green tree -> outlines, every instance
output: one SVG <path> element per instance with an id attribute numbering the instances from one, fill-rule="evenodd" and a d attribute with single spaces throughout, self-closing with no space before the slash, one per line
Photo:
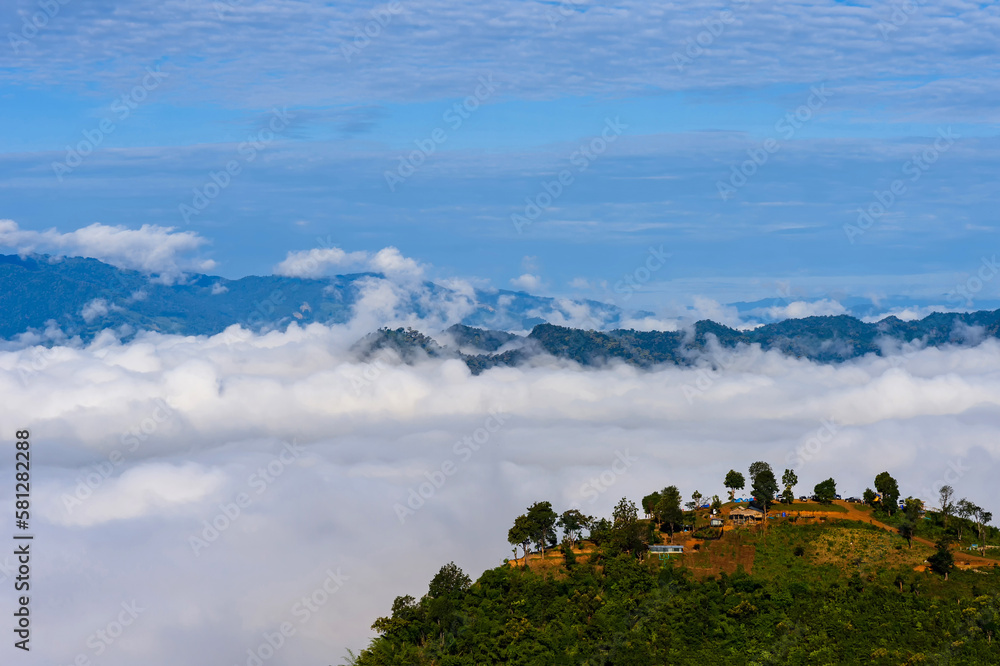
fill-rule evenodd
<path id="1" fill-rule="evenodd" d="M 681 494 L 676 486 L 668 486 L 661 491 L 660 496 L 661 497 L 657 512 L 659 517 L 660 522 L 666 525 L 670 534 L 671 541 L 676 528 L 683 523 L 683 511 L 681 507 Z"/>
<path id="2" fill-rule="evenodd" d="M 814 493 L 816 496 L 818 501 L 823 504 L 831 504 L 836 495 L 836 484 L 834 478 L 830 478 L 821 482 L 814 487 Z"/>
<path id="3" fill-rule="evenodd" d="M 992 521 L 992 513 L 977 506 L 975 517 L 978 530 L 979 540 L 979 548 L 981 552 L 985 551 L 985 544 L 984 542 L 986 526 Z"/>
<path id="4" fill-rule="evenodd" d="M 471 579 L 454 562 L 450 562 L 442 567 L 436 575 L 431 580 L 428 594 L 433 598 L 444 596 L 452 596 L 467 591 L 471 585 Z"/>
<path id="5" fill-rule="evenodd" d="M 752 504 L 762 510 L 766 521 L 768 511 L 776 496 L 778 491 L 778 483 L 768 463 L 758 462 L 751 465 L 750 472 L 753 480 L 752 491 L 754 499 Z"/>
<path id="6" fill-rule="evenodd" d="M 534 503 L 528 510 L 527 516 L 532 528 L 532 541 L 540 547 L 544 559 L 547 546 L 555 543 L 554 528 L 558 516 L 553 509 L 550 502 L 544 501 Z"/>
<path id="7" fill-rule="evenodd" d="M 523 548 L 524 552 L 524 565 L 527 566 L 528 547 L 532 540 L 533 527 L 527 515 L 522 514 L 515 519 L 514 524 L 510 529 L 508 533 L 508 542 L 515 547 L 515 562 L 516 560 L 516 547 L 519 546 Z"/>
<path id="8" fill-rule="evenodd" d="M 653 492 L 643 498 L 641 503 L 645 515 L 648 517 L 652 516 L 655 512 L 660 496 L 658 492 Z"/>
<path id="9" fill-rule="evenodd" d="M 965 498 L 963 498 L 956 503 L 956 514 L 962 519 L 958 525 L 958 540 L 961 542 L 964 525 L 966 520 L 975 515 L 979 507 Z"/>
<path id="10" fill-rule="evenodd" d="M 954 488 L 946 484 L 939 489 L 939 500 L 940 512 L 944 528 L 948 528 L 948 520 L 954 511 L 955 505 L 952 499 L 954 495 Z"/>
<path id="11" fill-rule="evenodd" d="M 564 532 L 570 542 L 570 548 L 574 547 L 577 541 L 581 538 L 583 530 L 589 527 L 593 518 L 584 514 L 577 509 L 569 509 L 561 514 L 558 519 L 557 524 Z"/>
<path id="12" fill-rule="evenodd" d="M 722 503 L 718 495 L 713 495 L 710 508 L 717 513 L 722 507 Z"/>
<path id="13" fill-rule="evenodd" d="M 616 506 L 613 512 L 613 519 L 611 525 L 610 546 L 613 551 L 621 553 L 625 552 L 630 553 L 638 557 L 644 550 L 644 543 L 641 537 L 641 526 L 638 521 L 637 505 L 623 497 Z"/>
<path id="14" fill-rule="evenodd" d="M 912 539 L 915 534 L 918 523 L 920 512 L 922 508 L 922 502 L 918 499 L 907 497 L 904 503 L 903 519 L 899 525 L 899 531 L 900 535 L 907 539 L 908 547 L 912 549 Z"/>
<path id="15" fill-rule="evenodd" d="M 457 618 L 457 612 L 460 606 L 461 599 L 471 586 L 471 580 L 457 565 L 452 562 L 443 566 L 433 578 L 429 586 L 428 597 L 428 619 L 437 623 L 442 643 L 445 634 Z"/>
<path id="16" fill-rule="evenodd" d="M 701 508 L 701 503 L 703 496 L 698 490 L 695 490 L 692 495 L 692 502 L 694 506 L 691 508 L 696 509 Z"/>
<path id="17" fill-rule="evenodd" d="M 898 502 L 900 494 L 897 481 L 886 471 L 876 475 L 874 483 L 876 490 L 882 495 L 881 504 L 882 508 L 887 514 L 891 515 L 898 509 Z"/>
<path id="18" fill-rule="evenodd" d="M 784 490 L 782 494 L 782 499 L 785 503 L 790 504 L 794 502 L 794 495 L 793 488 L 798 482 L 798 477 L 793 469 L 786 469 L 782 476 L 782 483 L 784 487 Z"/>
<path id="19" fill-rule="evenodd" d="M 947 536 L 943 536 L 936 542 L 936 552 L 926 559 L 935 573 L 942 574 L 947 581 L 950 572 L 954 567 L 954 558 L 950 548 L 951 539 Z"/>
<path id="20" fill-rule="evenodd" d="M 755 480 L 760 473 L 766 471 L 771 471 L 773 477 L 773 471 L 770 464 L 763 461 L 756 461 L 749 466 L 749 474 L 751 485 L 752 486 Z"/>
<path id="21" fill-rule="evenodd" d="M 745 488 L 745 479 L 742 473 L 740 473 L 734 470 L 730 470 L 725 477 L 724 486 L 729 489 L 730 501 L 734 500 L 736 490 L 741 490 Z"/>
<path id="22" fill-rule="evenodd" d="M 874 507 L 877 499 L 877 494 L 870 488 L 866 488 L 863 494 L 862 498 L 865 504 Z"/>

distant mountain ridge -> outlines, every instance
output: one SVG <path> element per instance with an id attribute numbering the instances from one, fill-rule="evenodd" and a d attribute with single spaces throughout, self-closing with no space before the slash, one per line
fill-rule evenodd
<path id="1" fill-rule="evenodd" d="M 476 290 L 471 296 L 425 281 L 404 306 L 423 317 L 441 307 L 442 320 L 449 304 L 461 304 L 471 313 L 439 336 L 440 343 L 421 332 L 383 328 L 360 341 L 355 349 L 362 359 L 392 348 L 406 363 L 425 356 L 462 359 L 475 374 L 496 366 L 512 366 L 544 354 L 590 366 L 619 361 L 644 368 L 663 363 L 690 365 L 715 349 L 723 351 L 750 344 L 819 362 L 840 362 L 871 353 L 882 354 L 886 345 L 917 341 L 928 346 L 969 345 L 1000 335 L 1000 310 L 965 313 L 937 313 L 909 322 L 892 316 L 870 324 L 847 314 L 789 319 L 742 331 L 708 320 L 699 321 L 680 331 L 644 331 L 621 328 L 602 331 L 570 328 L 547 323 L 545 314 L 556 314 L 564 301 L 517 292 Z M 282 329 L 291 323 L 343 323 L 350 320 L 367 284 L 381 275 L 364 273 L 320 279 L 251 276 L 236 280 L 193 274 L 184 284 L 162 284 L 136 271 L 120 269 L 95 259 L 0 256 L 0 337 L 9 339 L 31 330 L 41 331 L 53 323 L 66 334 L 88 340 L 106 328 L 135 332 L 144 330 L 183 335 L 214 335 L 237 323 L 254 330 Z M 607 329 L 624 320 L 624 313 L 613 305 L 582 300 Z M 531 328 L 527 336 L 508 333 Z M 711 362 L 724 365 L 724 357 Z"/>
<path id="2" fill-rule="evenodd" d="M 52 258 L 44 255 L 22 258 L 15 255 L 0 255 L 0 338 L 8 339 L 31 330 L 42 331 L 52 322 L 69 336 L 78 336 L 87 341 L 104 329 L 125 327 L 183 335 L 213 335 L 236 323 L 255 330 L 282 328 L 293 322 L 334 324 L 348 322 L 367 282 L 383 277 L 372 272 L 313 279 L 278 276 L 251 276 L 234 280 L 199 274 L 192 275 L 182 284 L 163 284 L 137 271 L 117 268 L 93 258 Z M 471 302 L 473 311 L 462 319 L 463 323 L 484 328 L 526 330 L 547 320 L 545 315 L 559 310 L 559 300 L 506 290 L 475 290 L 471 296 L 431 282 L 423 282 L 420 295 L 410 295 L 409 311 L 424 317 L 440 308 L 443 317 L 449 304 Z M 595 301 L 576 301 L 587 304 L 602 322 L 619 322 L 623 312 L 617 307 Z"/>
<path id="3" fill-rule="evenodd" d="M 443 333 L 454 344 L 442 346 L 429 337 L 417 331 L 383 329 L 367 337 L 358 347 L 362 358 L 370 358 L 377 350 L 392 348 L 405 361 L 413 361 L 421 352 L 433 357 L 449 357 L 462 359 L 475 374 L 496 366 L 515 366 L 534 356 L 545 354 L 590 366 L 619 361 L 640 367 L 649 367 L 660 364 L 690 365 L 706 357 L 717 367 L 727 365 L 727 353 L 740 345 L 759 344 L 763 350 L 776 350 L 787 355 L 824 363 L 837 363 L 869 354 L 883 355 L 887 343 L 919 343 L 933 347 L 977 344 L 987 337 L 1000 337 L 1000 311 L 967 313 L 935 313 L 919 321 L 905 322 L 895 317 L 888 317 L 876 323 L 866 323 L 848 315 L 819 316 L 788 320 L 759 327 L 751 331 L 739 331 L 709 320 L 698 321 L 689 329 L 678 331 L 640 331 L 621 329 L 605 332 L 539 324 L 526 336 L 455 325 Z M 468 349 L 480 341 L 489 342 L 471 353 Z"/>

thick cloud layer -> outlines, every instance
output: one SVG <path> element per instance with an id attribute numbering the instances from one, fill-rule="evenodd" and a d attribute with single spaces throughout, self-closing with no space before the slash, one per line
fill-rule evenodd
<path id="1" fill-rule="evenodd" d="M 103 338 L 88 347 L 0 352 L 0 418 L 8 440 L 16 429 L 30 428 L 33 450 L 35 557 L 32 599 L 37 641 L 31 663 L 69 664 L 81 654 L 95 663 L 114 665 L 198 663 L 247 664 L 257 655 L 267 664 L 336 663 L 346 649 L 365 646 L 373 619 L 387 612 L 395 595 L 421 595 L 436 569 L 452 559 L 473 576 L 511 554 L 505 536 L 511 519 L 536 499 L 604 516 L 622 495 L 634 500 L 667 484 L 721 496 L 724 472 L 764 458 L 779 470 L 795 465 L 804 491 L 833 474 L 842 493 L 859 494 L 878 472 L 889 470 L 900 480 L 901 492 L 931 498 L 934 488 L 947 481 L 975 502 L 991 507 L 1000 409 L 1000 344 L 992 339 L 970 349 L 899 349 L 891 358 L 868 357 L 838 366 L 823 366 L 753 349 L 709 354 L 701 367 L 640 371 L 623 365 L 596 371 L 549 359 L 524 368 L 497 368 L 473 378 L 461 362 L 429 360 L 407 367 L 386 354 L 361 364 L 347 351 L 359 334 L 355 328 L 313 326 L 256 336 L 232 330 L 209 339 L 142 335 L 126 346 Z M 13 474 L 10 450 L 0 462 L 0 474 Z M 13 503 L 10 485 L 5 484 L 0 507 Z"/>
<path id="2" fill-rule="evenodd" d="M 145 224 L 137 229 L 95 223 L 71 232 L 63 233 L 54 228 L 41 232 L 21 228 L 13 220 L 0 220 L 0 248 L 13 248 L 20 254 L 46 253 L 56 256 L 81 256 L 99 259 L 120 268 L 131 269 L 155 276 L 161 281 L 169 284 L 181 278 L 189 271 L 203 272 L 215 268 L 215 261 L 190 256 L 208 243 L 207 239 L 192 231 L 178 231 L 174 228 Z"/>

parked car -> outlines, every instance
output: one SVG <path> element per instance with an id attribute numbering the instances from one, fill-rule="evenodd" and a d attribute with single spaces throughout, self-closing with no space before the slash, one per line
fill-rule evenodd
<path id="1" fill-rule="evenodd" d="M 837 494 L 836 493 L 835 498 L 836 500 L 840 500 L 842 499 L 841 495 Z"/>
<path id="2" fill-rule="evenodd" d="M 798 500 L 803 502 L 807 501 L 808 498 L 805 496 L 800 496 L 798 499 Z"/>

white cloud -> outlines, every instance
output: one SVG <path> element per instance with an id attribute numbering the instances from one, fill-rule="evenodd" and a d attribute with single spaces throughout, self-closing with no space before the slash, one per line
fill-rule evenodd
<path id="1" fill-rule="evenodd" d="M 505 535 L 511 519 L 535 500 L 546 499 L 563 509 L 577 502 L 589 514 L 607 515 L 620 496 L 637 500 L 667 483 L 721 495 L 724 472 L 763 458 L 780 470 L 807 453 L 797 470 L 803 489 L 833 475 L 842 493 L 857 494 L 886 468 L 899 479 L 903 494 L 924 494 L 957 465 L 962 472 L 952 483 L 960 494 L 988 507 L 1000 452 L 1000 342 L 992 338 L 973 348 L 905 348 L 894 358 L 867 357 L 831 367 L 752 348 L 727 356 L 716 371 L 668 366 L 649 371 L 615 365 L 599 371 L 542 359 L 523 368 L 497 368 L 474 378 L 461 362 L 428 360 L 410 368 L 385 360 L 360 364 L 348 350 L 366 329 L 360 319 L 344 326 L 293 326 L 283 332 L 198 338 L 141 334 L 128 345 L 107 337 L 85 348 L 56 347 L 25 381 L 16 369 L 35 360 L 36 348 L 0 352 L 0 421 L 25 423 L 46 453 L 37 462 L 38 537 L 60 548 L 39 551 L 39 565 L 60 596 L 38 596 L 38 630 L 54 638 L 39 646 L 41 659 L 67 664 L 124 598 L 156 609 L 101 658 L 109 666 L 175 664 L 203 660 L 237 663 L 285 618 L 292 603 L 316 587 L 327 568 L 341 568 L 350 582 L 281 652 L 285 663 L 317 662 L 365 645 L 372 619 L 387 612 L 396 594 L 421 595 L 435 570 L 452 559 L 474 576 L 510 553 Z M 395 510 L 447 460 L 458 469 L 401 525 Z M 456 444 L 481 428 L 491 409 L 500 410 L 504 423 L 481 449 L 466 455 Z M 586 485 L 612 463 L 618 450 L 639 460 L 604 493 Z M 393 309 L 399 285 L 375 279 L 366 293 L 367 307 Z M 824 419 L 837 424 L 833 440 L 810 446 Z M 62 498 L 82 485 L 89 495 L 69 511 Z M 195 555 L 190 539 L 204 535 L 212 539 Z M 295 440 L 303 451 L 290 457 L 283 443 Z M 407 567 L 398 567 L 399 544 L 407 549 Z"/>
<path id="2" fill-rule="evenodd" d="M 94 480 L 102 477 L 100 466 L 89 471 L 82 481 L 84 486 L 52 488 L 42 492 L 51 501 L 42 509 L 42 516 L 54 524 L 70 526 L 87 527 L 112 521 L 151 517 L 176 510 L 179 506 L 199 502 L 218 490 L 226 482 L 226 475 L 219 470 L 207 470 L 196 464 L 141 463 L 123 472 L 119 478 L 111 477 L 99 484 Z M 89 490 L 88 483 L 97 487 Z M 112 466 L 105 462 L 105 469 Z"/>
<path id="3" fill-rule="evenodd" d="M 317 278 L 330 274 L 332 269 L 342 270 L 350 268 L 367 270 L 380 273 L 391 279 L 409 281 L 422 279 L 425 270 L 415 259 L 404 257 L 398 249 L 390 246 L 380 250 L 373 255 L 363 251 L 347 252 L 339 248 L 316 248 L 306 251 L 289 252 L 284 260 L 274 267 L 274 274 L 292 277 Z"/>
<path id="4" fill-rule="evenodd" d="M 358 266 L 367 260 L 367 254 L 363 252 L 353 252 L 349 253 L 339 248 L 316 248 L 306 251 L 289 252 L 284 260 L 273 268 L 275 274 L 291 277 L 312 278 L 318 278 L 329 273 L 330 269 L 342 269 Z"/>
<path id="5" fill-rule="evenodd" d="M 96 319 L 105 316 L 109 311 L 108 302 L 104 299 L 96 298 L 85 304 L 80 313 L 86 322 L 90 323 Z"/>
<path id="6" fill-rule="evenodd" d="M 525 273 L 518 277 L 510 280 L 510 284 L 517 289 L 530 292 L 536 291 L 542 288 L 543 284 L 540 277 L 529 273 Z"/>
<path id="7" fill-rule="evenodd" d="M 149 275 L 155 275 L 161 282 L 170 283 L 182 279 L 186 272 L 213 270 L 215 261 L 189 256 L 209 242 L 194 232 L 187 231 L 181 232 L 174 228 L 146 224 L 135 230 L 122 226 L 109 226 L 96 223 L 64 234 L 53 228 L 41 232 L 22 229 L 13 220 L 0 220 L 0 247 L 10 247 L 20 254 L 45 253 L 57 256 L 79 256 L 97 259 L 121 268 L 136 270 Z"/>
<path id="8" fill-rule="evenodd" d="M 382 273 L 391 278 L 414 279 L 419 279 L 423 277 L 424 270 L 416 260 L 403 256 L 396 247 L 386 247 L 379 251 L 371 258 L 369 265 L 371 270 Z"/>
<path id="9" fill-rule="evenodd" d="M 842 315 L 848 311 L 836 300 L 828 299 L 821 299 L 814 301 L 795 301 L 782 306 L 775 306 L 764 309 L 767 316 L 774 320 L 780 320 L 792 318 L 803 318 L 813 316 Z"/>

